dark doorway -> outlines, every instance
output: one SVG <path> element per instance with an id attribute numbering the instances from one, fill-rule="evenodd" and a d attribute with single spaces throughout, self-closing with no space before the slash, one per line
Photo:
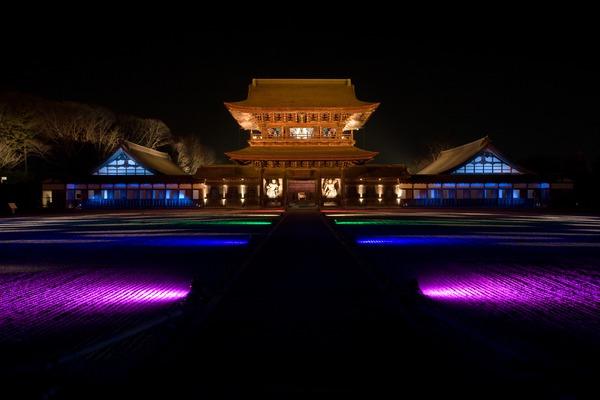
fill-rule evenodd
<path id="1" fill-rule="evenodd" d="M 289 180 L 287 190 L 287 205 L 293 207 L 314 207 L 317 205 L 316 186 L 316 180 Z"/>

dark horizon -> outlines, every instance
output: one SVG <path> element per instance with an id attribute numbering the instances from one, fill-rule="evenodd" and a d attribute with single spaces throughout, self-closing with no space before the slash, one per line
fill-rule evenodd
<path id="1" fill-rule="evenodd" d="M 489 135 L 499 148 L 516 160 L 548 158 L 576 159 L 584 156 L 588 163 L 596 163 L 600 155 L 600 123 L 595 114 L 598 101 L 596 62 L 587 50 L 590 41 L 575 36 L 544 35 L 521 37 L 484 36 L 461 40 L 455 38 L 410 40 L 390 39 L 385 31 L 349 35 L 340 33 L 318 38 L 295 35 L 273 37 L 267 32 L 247 33 L 246 41 L 240 42 L 239 34 L 208 32 L 152 39 L 139 36 L 112 38 L 78 38 L 68 35 L 50 35 L 42 39 L 13 43 L 13 55 L 0 81 L 0 90 L 28 93 L 52 100 L 68 100 L 103 106 L 116 112 L 163 120 L 175 133 L 199 135 L 226 162 L 223 152 L 244 147 L 247 135 L 240 130 L 223 105 L 224 101 L 237 101 L 245 98 L 251 78 L 352 78 L 358 99 L 382 103 L 364 129 L 357 134 L 357 146 L 381 152 L 374 162 L 411 164 L 428 155 L 430 145 L 452 147 Z"/>

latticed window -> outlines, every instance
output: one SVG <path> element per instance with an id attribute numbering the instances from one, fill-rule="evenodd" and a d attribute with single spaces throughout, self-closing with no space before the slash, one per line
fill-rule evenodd
<path id="1" fill-rule="evenodd" d="M 274 121 L 278 122 L 282 121 L 283 117 L 282 114 L 278 113 L 275 113 L 274 116 Z"/>
<path id="2" fill-rule="evenodd" d="M 282 129 L 279 127 L 271 127 L 267 129 L 268 135 L 268 137 L 271 138 L 277 138 L 282 136 Z"/>
<path id="3" fill-rule="evenodd" d="M 521 172 L 496 157 L 496 155 L 490 152 L 482 152 L 467 163 L 453 172 L 453 174 L 520 174 Z"/>
<path id="4" fill-rule="evenodd" d="M 321 116 L 321 121 L 325 121 L 325 122 L 330 120 L 330 116 L 329 113 L 322 113 Z"/>
<path id="5" fill-rule="evenodd" d="M 310 122 L 314 122 L 318 121 L 318 114 L 314 113 L 312 113 L 308 115 L 308 121 Z"/>
<path id="6" fill-rule="evenodd" d="M 290 135 L 292 138 L 299 139 L 309 139 L 313 137 L 314 128 L 299 127 L 297 128 L 290 128 Z"/>
<path id="7" fill-rule="evenodd" d="M 329 127 L 325 127 L 322 131 L 322 137 L 327 138 L 335 138 L 336 136 L 336 128 Z"/>
<path id="8" fill-rule="evenodd" d="M 286 113 L 286 120 L 291 122 L 295 122 L 296 121 L 295 116 L 296 115 L 292 113 L 288 113 L 287 115 Z"/>
<path id="9" fill-rule="evenodd" d="M 154 174 L 142 166 L 126 154 L 123 150 L 119 149 L 115 154 L 94 173 L 94 175 L 120 175 L 152 175 Z"/>

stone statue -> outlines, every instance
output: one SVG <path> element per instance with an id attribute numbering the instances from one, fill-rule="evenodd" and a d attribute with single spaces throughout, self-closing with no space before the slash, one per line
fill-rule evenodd
<path id="1" fill-rule="evenodd" d="M 272 179 L 270 183 L 266 186 L 266 193 L 267 197 L 273 199 L 279 197 L 279 195 L 280 189 L 276 179 Z"/>
<path id="2" fill-rule="evenodd" d="M 335 183 L 333 179 L 330 178 L 325 181 L 323 188 L 323 195 L 327 198 L 331 199 L 337 197 L 337 190 L 335 186 Z"/>

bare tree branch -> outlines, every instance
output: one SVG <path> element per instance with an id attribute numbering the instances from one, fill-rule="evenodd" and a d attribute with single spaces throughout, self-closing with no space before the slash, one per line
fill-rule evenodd
<path id="1" fill-rule="evenodd" d="M 124 138 L 140 145 L 156 149 L 172 144 L 173 140 L 170 130 L 164 122 L 156 119 L 144 119 L 131 116 L 117 116 L 108 109 L 72 102 L 55 102 L 17 93 L 0 93 L 0 136 L 3 140 L 3 156 L 5 165 L 13 167 L 15 163 L 24 163 L 27 170 L 27 159 L 32 156 L 44 157 L 49 154 L 54 165 L 64 172 L 70 174 L 83 174 L 115 150 Z M 190 169 L 197 162 L 204 163 L 212 161 L 208 160 L 190 162 Z"/>
<path id="2" fill-rule="evenodd" d="M 0 136 L 2 140 L 4 151 L 4 159 L 7 167 L 12 168 L 23 161 L 27 174 L 27 165 L 28 158 L 32 156 L 45 157 L 50 148 L 38 139 L 38 131 L 35 116 L 32 110 L 20 104 L 0 104 Z"/>
<path id="3" fill-rule="evenodd" d="M 20 164 L 23 160 L 23 155 L 18 153 L 14 150 L 14 146 L 6 141 L 5 137 L 0 137 L 0 170 L 5 169 L 11 169 Z"/>
<path id="4" fill-rule="evenodd" d="M 422 158 L 417 160 L 410 164 L 408 168 L 412 173 L 416 173 L 421 170 L 434 161 L 440 156 L 441 152 L 451 147 L 448 144 L 436 141 L 428 145 L 428 155 Z"/>
<path id="5" fill-rule="evenodd" d="M 56 103 L 40 112 L 38 118 L 40 129 L 46 140 L 56 145 L 67 156 L 74 155 L 85 146 L 93 146 L 100 157 L 105 157 L 117 147 L 121 139 L 119 131 L 115 124 L 116 119 L 113 113 L 105 109 L 70 102 Z"/>
<path id="6" fill-rule="evenodd" d="M 156 119 L 143 119 L 131 116 L 124 116 L 119 119 L 119 124 L 121 128 L 124 138 L 130 141 L 140 145 L 155 149 L 163 147 L 171 143 L 172 139 L 171 131 L 165 123 Z"/>
<path id="7" fill-rule="evenodd" d="M 216 156 L 213 150 L 202 144 L 197 136 L 191 135 L 180 137 L 173 145 L 173 146 L 177 152 L 177 162 L 184 171 L 194 175 L 199 167 L 212 164 L 216 161 Z"/>

